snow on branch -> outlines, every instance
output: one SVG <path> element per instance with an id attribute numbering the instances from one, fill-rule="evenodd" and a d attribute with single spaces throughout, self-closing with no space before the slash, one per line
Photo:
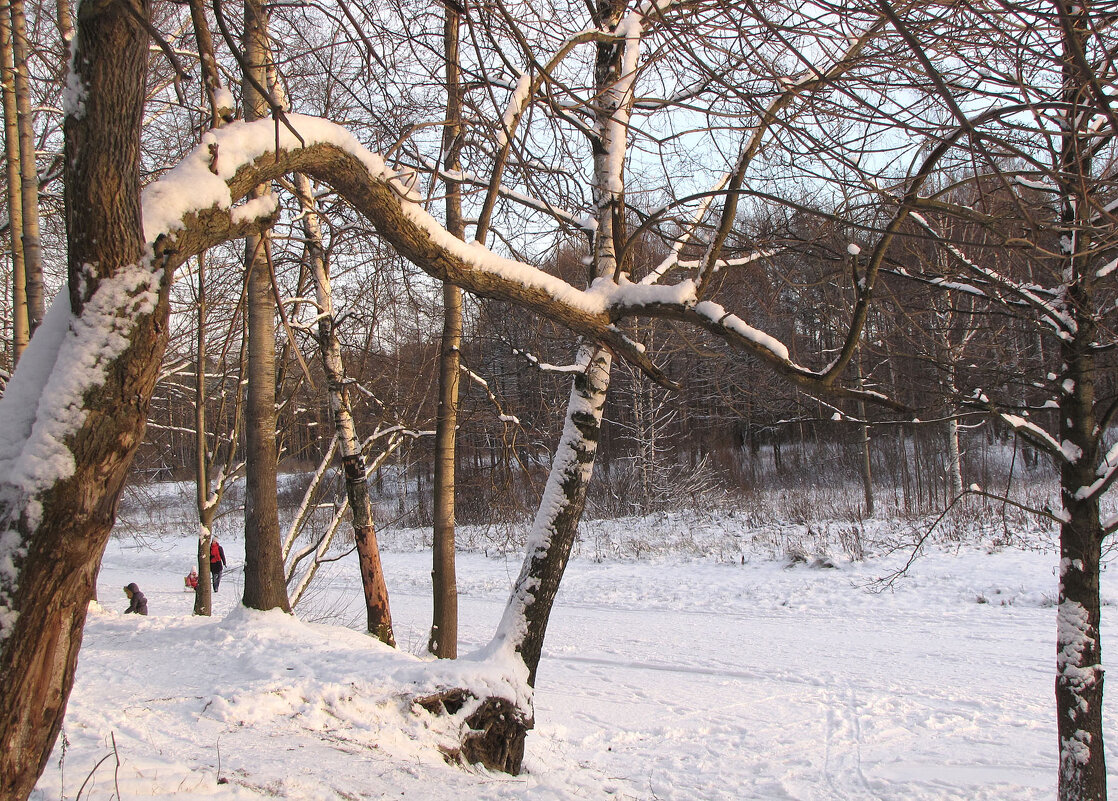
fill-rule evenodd
<path id="1" fill-rule="evenodd" d="M 487 398 L 495 408 L 498 414 L 498 419 L 505 424 L 520 425 L 520 420 L 516 416 L 506 414 L 499 400 L 494 393 L 486 380 L 463 364 L 461 364 L 460 370 L 468 379 L 479 386 L 486 392 Z"/>
<path id="2" fill-rule="evenodd" d="M 946 248 L 966 269 L 1005 291 L 1019 298 L 1040 313 L 1062 339 L 1076 333 L 1077 323 L 1066 310 L 1061 309 L 1051 300 L 1042 297 L 1043 291 L 1036 287 L 1014 281 L 989 268 L 980 265 L 965 254 L 959 247 L 942 236 L 924 216 L 912 210 L 910 217 L 938 242 Z M 976 288 L 965 285 L 958 287 L 973 293 L 977 292 Z"/>
<path id="3" fill-rule="evenodd" d="M 1085 500 L 1100 495 L 1108 490 L 1118 478 L 1118 442 L 1105 455 L 1097 471 L 1098 479 L 1087 486 L 1079 488 L 1076 494 L 1076 499 Z"/>
<path id="4" fill-rule="evenodd" d="M 622 333 L 607 315 L 603 294 L 583 291 L 533 266 L 499 256 L 478 243 L 466 243 L 449 233 L 419 205 L 419 199 L 379 157 L 362 147 L 346 129 L 322 119 L 291 114 L 287 118 L 299 137 L 269 120 L 236 123 L 206 134 L 200 146 L 143 193 L 145 237 L 161 251 L 175 251 L 174 261 L 181 262 L 189 254 L 224 241 L 232 224 L 230 211 L 254 186 L 292 172 L 303 172 L 331 185 L 361 212 L 399 253 L 436 278 L 454 283 L 475 294 L 515 302 L 599 342 L 661 382 L 671 384 L 638 345 Z"/>
<path id="5" fill-rule="evenodd" d="M 1046 431 L 1041 427 L 1021 416 L 995 410 L 996 415 L 1010 426 L 1016 433 L 1051 455 L 1061 458 L 1069 462 L 1075 462 L 1081 456 L 1081 452 L 1077 453 L 1078 448 L 1069 442 L 1059 443 Z M 984 395 L 980 395 L 977 399 L 988 406 L 988 402 Z"/>
<path id="6" fill-rule="evenodd" d="M 513 347 L 512 351 L 513 355 L 518 356 L 524 359 L 532 366 L 544 373 L 567 374 L 579 373 L 585 371 L 585 365 L 574 364 L 562 365 L 555 365 L 541 361 L 538 357 L 531 353 Z"/>
<path id="7" fill-rule="evenodd" d="M 584 291 L 534 266 L 498 255 L 479 243 L 467 243 L 449 233 L 420 206 L 420 200 L 378 156 L 363 148 L 347 130 L 324 119 L 288 114 L 288 123 L 298 131 L 299 137 L 268 120 L 235 123 L 205 135 L 203 144 L 143 193 L 145 234 L 168 265 L 179 264 L 194 253 L 223 241 L 234 227 L 229 211 L 256 186 L 292 172 L 304 173 L 330 186 L 349 201 L 399 253 L 432 276 L 457 285 L 476 295 L 513 302 L 599 343 L 664 385 L 675 386 L 645 352 L 643 346 L 626 335 L 616 322 L 630 315 L 682 320 L 705 329 L 758 358 L 806 390 L 897 406 L 875 392 L 837 387 L 834 371 L 822 375 L 791 362 L 785 345 L 715 305 L 698 306 L 695 282 L 688 280 L 662 287 L 601 278 Z"/>

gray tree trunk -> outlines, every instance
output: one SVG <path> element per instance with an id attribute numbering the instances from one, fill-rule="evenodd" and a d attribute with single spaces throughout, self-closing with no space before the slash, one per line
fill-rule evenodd
<path id="1" fill-rule="evenodd" d="M 463 326 L 461 290 L 453 284 L 443 283 L 444 322 L 439 355 L 439 398 L 436 423 L 433 495 L 433 614 L 428 650 L 438 658 L 457 658 L 458 623 L 455 553 L 455 510 L 456 446 L 460 369 L 460 352 Z M 447 98 L 447 121 L 442 136 L 443 166 L 449 171 L 461 170 L 458 155 L 461 146 L 462 126 L 461 90 L 458 63 L 459 15 L 449 6 L 444 6 L 444 49 Z M 457 238 L 464 238 L 460 186 L 456 181 L 446 181 L 446 229 Z"/>
<path id="2" fill-rule="evenodd" d="M 248 352 L 246 421 L 245 574 L 243 602 L 247 607 L 264 610 L 278 608 L 291 612 L 285 584 L 278 514 L 277 481 L 275 338 L 275 307 L 267 239 L 265 235 L 246 238 Z M 267 18 L 263 5 L 254 0 L 244 2 L 244 53 L 247 71 L 252 72 L 259 86 L 266 86 L 268 57 Z M 260 119 L 267 115 L 267 104 L 246 77 L 242 87 L 246 120 Z M 256 199 L 269 193 L 269 186 L 256 187 L 251 196 Z"/>
<path id="3" fill-rule="evenodd" d="M 204 255 L 198 255 L 198 276 L 196 322 L 197 326 L 195 363 L 196 371 L 195 404 L 195 458 L 196 504 L 199 520 L 199 530 L 197 560 L 198 584 L 195 590 L 194 615 L 209 616 L 212 610 L 210 551 L 212 536 L 212 524 L 217 506 L 216 499 L 210 504 L 210 480 L 208 468 L 208 451 L 206 435 L 206 396 L 205 391 L 206 345 L 205 329 L 207 313 L 205 278 L 206 273 Z"/>

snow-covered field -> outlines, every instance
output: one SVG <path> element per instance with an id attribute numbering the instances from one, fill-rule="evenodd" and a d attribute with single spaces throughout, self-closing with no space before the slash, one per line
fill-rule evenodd
<path id="1" fill-rule="evenodd" d="M 91 612 L 64 731 L 33 798 L 81 799 L 138 798 L 447 799 L 1054 799 L 1057 746 L 1054 717 L 1055 555 L 1051 550 L 936 546 L 892 587 L 873 593 L 866 586 L 908 557 L 900 552 L 857 563 L 834 557 L 835 569 L 788 563 L 777 555 L 771 535 L 750 538 L 749 531 L 712 532 L 718 521 L 669 524 L 677 543 L 638 558 L 625 543 L 638 541 L 641 528 L 664 530 L 663 519 L 592 527 L 570 565 L 551 624 L 536 693 L 536 729 L 529 735 L 525 775 L 511 777 L 445 764 L 437 748 L 447 737 L 442 721 L 406 710 L 402 697 L 431 679 L 423 656 L 430 616 L 429 557 L 406 539 L 386 537 L 384 558 L 400 652 L 342 626 L 305 622 L 313 618 L 356 622 L 363 617 L 355 562 L 331 564 L 301 621 L 276 613 L 250 613 L 240 608 L 242 542 L 224 539 L 230 561 L 212 620 L 191 617 L 192 597 L 181 588 L 195 548 L 191 538 L 112 539 L 98 580 L 102 607 Z M 459 559 L 462 653 L 483 645 L 495 627 L 519 559 L 473 552 Z M 148 596 L 151 617 L 124 616 L 123 584 L 135 581 Z M 467 676 L 482 669 L 468 659 L 438 669 Z M 1118 732 L 1109 727 L 1108 764 L 1118 769 Z M 1104 600 L 1118 598 L 1114 570 L 1103 575 Z M 1117 631 L 1104 609 L 1104 654 Z"/>

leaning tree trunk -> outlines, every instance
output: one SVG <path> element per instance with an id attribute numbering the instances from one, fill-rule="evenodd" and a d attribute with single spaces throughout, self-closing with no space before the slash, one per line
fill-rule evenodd
<path id="1" fill-rule="evenodd" d="M 347 496 L 352 514 L 352 521 L 366 606 L 368 632 L 390 646 L 395 646 L 389 599 L 377 539 L 368 485 L 368 479 L 361 441 L 357 435 L 344 369 L 341 345 L 336 332 L 331 286 L 323 249 L 321 228 L 309 180 L 301 173 L 294 177 L 297 194 L 303 209 L 303 225 L 315 282 L 319 318 L 318 336 L 330 405 L 335 425 L 337 446 L 341 456 Z"/>
<path id="2" fill-rule="evenodd" d="M 168 282 L 149 268 L 141 235 L 139 135 L 143 109 L 148 38 L 120 2 L 85 2 L 80 7 L 75 79 L 84 86 L 82 106 L 69 109 L 65 122 L 66 207 L 69 291 L 58 297 L 50 315 L 33 340 L 0 405 L 1 498 L 0 573 L 0 798 L 19 801 L 28 797 L 47 760 L 62 723 L 96 571 L 105 546 L 128 465 L 143 434 L 145 418 L 167 338 Z M 136 1 L 136 12 L 147 17 L 147 5 Z M 53 363 L 50 377 L 41 374 Z"/>
<path id="3" fill-rule="evenodd" d="M 244 606 L 264 610 L 278 608 L 291 612 L 285 584 L 278 514 L 277 480 L 275 341 L 274 301 L 266 233 L 246 239 L 248 350 L 246 425 L 245 571 L 243 600 Z M 267 19 L 263 6 L 256 0 L 246 0 L 244 7 L 245 70 L 256 78 L 256 85 L 265 86 L 268 60 Z M 243 90 L 246 120 L 260 119 L 267 115 L 267 105 L 246 75 Z M 262 185 L 252 192 L 252 198 L 262 197 L 271 191 Z"/>
<path id="4" fill-rule="evenodd" d="M 515 653 L 526 669 L 527 684 L 534 688 L 549 616 L 568 561 L 584 506 L 601 432 L 601 422 L 610 381 L 611 354 L 601 346 L 585 344 L 579 349 L 578 362 L 585 369 L 574 376 L 563 431 L 527 545 L 527 554 L 498 629 L 488 649 Z M 622 267 L 618 260 L 619 244 L 624 238 L 624 156 L 634 74 L 622 75 L 626 45 L 636 47 L 639 39 L 633 42 L 599 42 L 594 77 L 599 99 L 595 113 L 597 135 L 594 144 L 594 199 L 597 223 L 593 246 L 594 277 L 616 278 Z M 532 709 L 513 709 L 492 700 L 474 715 L 470 726 L 488 734 L 469 738 L 469 758 L 490 768 L 516 774 L 520 769 L 527 732 L 534 726 Z M 619 23 L 625 3 L 612 0 L 600 0 L 597 7 L 601 18 L 613 28 Z"/>

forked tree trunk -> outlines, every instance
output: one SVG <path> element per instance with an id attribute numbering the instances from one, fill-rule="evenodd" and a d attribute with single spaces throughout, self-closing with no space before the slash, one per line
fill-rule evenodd
<path id="1" fill-rule="evenodd" d="M 246 238 L 248 349 L 246 424 L 245 568 L 243 602 L 246 607 L 264 610 L 277 608 L 291 612 L 285 584 L 278 514 L 277 481 L 275 340 L 275 308 L 266 234 Z M 266 12 L 258 0 L 246 0 L 244 4 L 244 53 L 247 71 L 251 72 L 260 86 L 267 85 L 268 44 Z M 246 120 L 262 119 L 267 113 L 267 105 L 246 76 L 243 86 Z M 254 190 L 251 198 L 266 196 L 271 190 L 263 184 Z"/>
<path id="2" fill-rule="evenodd" d="M 0 405 L 0 421 L 7 436 L 0 452 L 2 482 L 0 556 L 13 562 L 0 573 L 0 796 L 7 801 L 27 799 L 48 758 L 62 722 L 97 566 L 108 536 L 128 465 L 144 431 L 144 423 L 167 337 L 167 279 L 158 284 L 144 258 L 140 210 L 139 135 L 143 109 L 148 37 L 119 2 L 84 2 L 79 11 L 80 33 L 75 63 L 85 89 L 82 113 L 66 117 L 66 204 L 69 292 L 59 297 L 49 319 L 36 336 Z M 79 397 L 67 397 L 61 386 L 86 370 L 91 377 Z M 29 374 L 28 366 L 43 368 L 53 363 L 53 380 Z M 49 442 L 57 457 L 47 463 L 33 454 Z M 85 410 L 78 421 L 70 402 Z M 137 12 L 147 16 L 147 7 L 136 1 Z M 54 473 L 35 477 L 46 466 Z"/>
<path id="3" fill-rule="evenodd" d="M 351 512 L 367 615 L 367 630 L 387 645 L 395 646 L 389 600 L 372 512 L 365 461 L 352 413 L 340 342 L 336 332 L 331 286 L 323 249 L 321 228 L 309 180 L 303 174 L 296 174 L 294 179 L 297 194 L 303 209 L 303 224 L 315 283 L 319 317 L 318 330 L 319 347 L 327 384 L 327 391 L 335 425 L 337 446 L 341 456 L 347 496 Z"/>

